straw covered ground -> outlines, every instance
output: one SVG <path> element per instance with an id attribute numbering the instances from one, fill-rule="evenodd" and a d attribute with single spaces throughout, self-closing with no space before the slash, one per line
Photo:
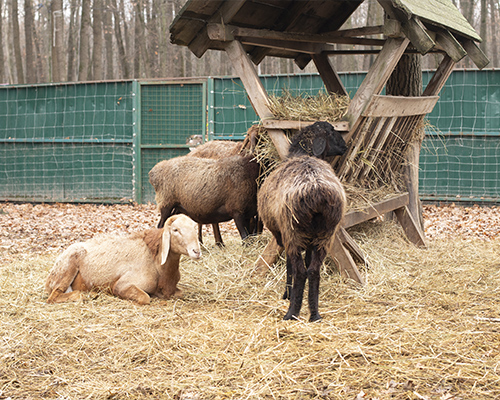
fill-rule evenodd
<path id="1" fill-rule="evenodd" d="M 284 266 L 282 262 L 264 277 L 252 276 L 254 262 L 269 238 L 267 234 L 243 247 L 230 224 L 224 226 L 225 249 L 215 248 L 212 237 L 206 233 L 203 261 L 181 261 L 183 299 L 168 301 L 153 300 L 149 306 L 138 306 L 103 293 L 91 293 L 80 303 L 46 305 L 43 283 L 59 251 L 71 243 L 104 232 L 126 232 L 146 228 L 158 222 L 154 206 L 41 205 L 1 203 L 0 209 L 0 399 L 169 399 L 190 400 L 213 399 L 500 399 L 500 208 L 424 207 L 429 248 L 419 250 L 407 242 L 399 226 L 391 222 L 368 223 L 350 232 L 367 255 L 369 268 L 362 267 L 367 282 L 363 288 L 340 278 L 330 260 L 324 265 L 320 290 L 321 323 L 308 323 L 306 305 L 299 321 L 281 321 L 288 303 L 280 298 L 284 289 Z"/>

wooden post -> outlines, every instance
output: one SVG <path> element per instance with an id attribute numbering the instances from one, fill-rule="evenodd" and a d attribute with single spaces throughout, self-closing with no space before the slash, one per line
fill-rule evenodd
<path id="1" fill-rule="evenodd" d="M 240 42 L 233 40 L 226 44 L 225 50 L 228 55 L 237 74 L 240 77 L 247 92 L 251 103 L 257 115 L 262 119 L 275 119 L 269 108 L 269 98 L 259 78 L 256 70 L 253 64 L 243 48 Z M 268 133 L 276 147 L 281 159 L 285 158 L 288 152 L 289 144 L 287 139 L 283 131 L 276 129 L 275 130 L 269 129 Z"/>

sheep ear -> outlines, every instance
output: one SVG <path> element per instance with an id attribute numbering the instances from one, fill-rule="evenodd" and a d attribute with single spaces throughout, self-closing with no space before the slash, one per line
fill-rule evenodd
<path id="1" fill-rule="evenodd" d="M 313 151 L 313 155 L 317 157 L 318 157 L 323 154 L 326 148 L 326 139 L 322 137 L 317 137 L 313 139 L 313 147 L 312 145 Z"/>
<path id="2" fill-rule="evenodd" d="M 165 226 L 163 229 L 162 239 L 161 254 L 161 265 L 165 264 L 166 261 L 169 253 L 170 243 L 170 230 L 169 226 Z"/>

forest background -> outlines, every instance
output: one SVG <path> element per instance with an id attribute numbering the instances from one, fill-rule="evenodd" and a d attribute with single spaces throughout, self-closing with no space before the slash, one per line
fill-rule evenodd
<path id="1" fill-rule="evenodd" d="M 225 52 L 209 51 L 200 60 L 193 55 L 187 47 L 170 44 L 169 26 L 187 0 L 0 0 L 0 83 L 11 84 L 141 79 L 232 75 L 231 65 Z M 454 3 L 484 40 L 480 46 L 490 59 L 490 68 L 499 67 L 498 53 L 499 49 L 495 28 L 500 20 L 500 0 L 453 0 Z M 344 28 L 382 24 L 384 12 L 376 0 L 368 0 L 354 13 Z M 302 71 L 290 60 L 267 57 L 258 67 L 259 74 L 290 74 L 304 72 L 316 72 L 313 62 Z M 375 55 L 335 55 L 333 61 L 337 71 L 366 71 Z M 440 56 L 434 55 L 423 58 L 423 69 L 435 69 Z M 458 64 L 456 68 L 474 68 L 467 58 Z M 339 49 L 347 49 L 348 45 L 337 45 Z"/>

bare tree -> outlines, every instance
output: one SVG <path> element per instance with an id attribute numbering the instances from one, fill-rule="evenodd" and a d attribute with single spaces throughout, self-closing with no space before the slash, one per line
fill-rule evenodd
<path id="1" fill-rule="evenodd" d="M 78 78 L 76 76 L 75 65 L 75 55 L 77 54 L 76 35 L 76 31 L 77 29 L 76 24 L 77 12 L 79 8 L 76 0 L 71 0 L 68 33 L 68 42 L 67 51 L 68 55 L 67 62 L 67 81 L 74 81 Z"/>
<path id="2" fill-rule="evenodd" d="M 2 10 L 3 2 L 4 1 L 0 0 L 0 62 L 0 83 L 2 83 L 6 81 L 5 67 L 5 63 L 2 61 L 6 59 L 5 58 L 3 46 L 4 41 L 3 30 L 3 23 Z"/>
<path id="3" fill-rule="evenodd" d="M 34 49 L 33 39 L 34 25 L 32 2 L 31 0 L 24 0 L 24 12 L 25 16 L 24 19 L 25 41 L 26 67 L 26 83 L 35 83 L 37 79 L 36 75 L 36 71 Z"/>
<path id="4" fill-rule="evenodd" d="M 64 63 L 63 59 L 64 29 L 64 25 L 62 5 L 62 0 L 52 0 L 51 7 L 51 28 L 52 38 L 51 43 L 52 65 L 52 81 L 58 82 L 63 80 Z"/>
<path id="5" fill-rule="evenodd" d="M 90 53 L 91 20 L 90 11 L 90 4 L 91 0 L 82 0 L 82 12 L 81 16 L 80 37 L 79 65 L 78 79 L 81 81 L 85 81 L 89 79 Z"/>
<path id="6" fill-rule="evenodd" d="M 103 28 L 105 48 L 105 64 L 106 68 L 105 79 L 113 79 L 114 69 L 115 61 L 114 63 L 113 44 L 113 15 L 111 7 L 111 0 L 105 0 L 104 5 L 104 11 Z"/>
<path id="7" fill-rule="evenodd" d="M 97 80 L 102 80 L 104 75 L 103 62 L 103 16 L 102 14 L 104 9 L 102 0 L 94 0 L 93 7 L 93 25 L 92 23 L 93 31 L 93 49 L 92 64 L 93 68 L 92 79 Z"/>
<path id="8" fill-rule="evenodd" d="M 121 21 L 120 14 L 119 10 L 117 6 L 116 0 L 111 0 L 111 5 L 113 13 L 114 21 L 114 26 L 115 38 L 117 43 L 119 59 L 119 64 L 121 67 L 123 78 L 127 79 L 131 78 L 130 70 L 128 60 L 126 54 L 125 47 L 121 31 Z"/>
<path id="9" fill-rule="evenodd" d="M 22 58 L 20 34 L 19 24 L 18 7 L 18 0 L 10 0 L 10 13 L 12 28 L 12 43 L 14 52 L 14 56 L 15 66 L 17 78 L 17 83 L 21 84 L 25 83 L 24 76 Z"/>

